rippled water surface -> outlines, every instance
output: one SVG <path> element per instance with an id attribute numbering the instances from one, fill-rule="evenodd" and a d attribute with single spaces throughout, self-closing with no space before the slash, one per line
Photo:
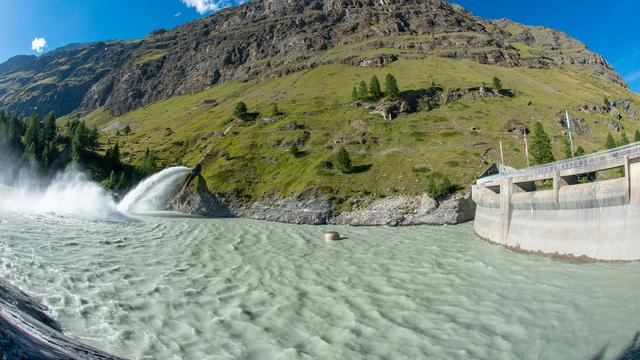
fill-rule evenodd
<path id="1" fill-rule="evenodd" d="M 69 334 L 93 345 L 129 358 L 188 359 L 423 359 L 590 359 L 604 350 L 605 359 L 619 355 L 640 329 L 640 263 L 573 264 L 509 251 L 475 238 L 471 224 L 453 227 L 377 228 L 336 228 L 348 238 L 331 244 L 322 241 L 322 227 L 298 226 L 243 220 L 209 220 L 161 216 L 107 221 L 0 211 L 0 275 L 45 301 L 53 310 Z"/>

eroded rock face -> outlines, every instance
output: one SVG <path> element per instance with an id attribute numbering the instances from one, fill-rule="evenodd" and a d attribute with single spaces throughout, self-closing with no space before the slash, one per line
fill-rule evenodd
<path id="1" fill-rule="evenodd" d="M 50 52 L 40 57 L 15 57 L 0 66 L 0 105 L 15 113 L 29 115 L 34 111 L 44 114 L 51 110 L 62 116 L 76 109 L 87 111 L 105 106 L 112 115 L 120 115 L 132 110 L 175 95 L 197 92 L 223 82 L 280 76 L 328 63 L 337 63 L 361 66 L 383 66 L 402 58 L 404 49 L 418 50 L 425 56 L 439 56 L 504 66 L 545 67 L 576 64 L 576 71 L 585 71 L 622 86 L 627 86 L 622 79 L 602 57 L 589 51 L 583 44 L 558 31 L 537 27 L 529 27 L 504 20 L 488 21 L 475 16 L 458 6 L 439 0 L 386 0 L 382 1 L 358 0 L 254 0 L 248 4 L 223 10 L 212 15 L 168 31 L 155 31 L 145 38 L 134 41 L 113 41 L 73 45 Z M 356 43 L 358 52 L 374 52 L 379 49 L 398 49 L 397 54 L 371 55 L 363 56 L 347 54 L 323 57 L 327 50 Z M 525 55 L 510 43 L 522 42 L 536 49 L 536 55 Z M 525 31 L 513 35 L 505 29 L 521 26 Z"/>

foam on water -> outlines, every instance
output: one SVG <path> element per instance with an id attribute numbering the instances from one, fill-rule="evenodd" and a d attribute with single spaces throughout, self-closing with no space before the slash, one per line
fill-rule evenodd
<path id="1" fill-rule="evenodd" d="M 70 334 L 99 347 L 130 358 L 241 359 L 288 359 L 292 358 L 361 359 L 590 359 L 604 349 L 604 360 L 619 355 L 640 327 L 639 285 L 640 263 L 616 264 L 610 263 L 576 264 L 514 253 L 475 238 L 471 224 L 453 227 L 375 228 L 333 227 L 349 239 L 327 244 L 321 239 L 325 227 L 297 226 L 245 220 L 217 220 L 149 217 L 117 224 L 79 218 L 0 212 L 0 274 L 48 302 Z"/>

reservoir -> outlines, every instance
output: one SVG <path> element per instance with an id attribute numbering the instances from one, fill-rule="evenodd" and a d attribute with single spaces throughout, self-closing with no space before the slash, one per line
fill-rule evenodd
<path id="1" fill-rule="evenodd" d="M 572 263 L 539 256 L 519 254 L 476 238 L 472 223 L 456 226 L 397 228 L 370 228 L 299 226 L 238 219 L 199 219 L 164 213 L 147 216 L 80 217 L 72 214 L 0 209 L 0 275 L 45 302 L 59 319 L 68 335 L 107 351 L 133 359 L 425 359 L 567 359 L 616 358 L 629 346 L 640 327 L 639 279 L 640 263 Z M 323 241 L 324 230 L 338 230 L 346 239 L 334 242 Z"/>

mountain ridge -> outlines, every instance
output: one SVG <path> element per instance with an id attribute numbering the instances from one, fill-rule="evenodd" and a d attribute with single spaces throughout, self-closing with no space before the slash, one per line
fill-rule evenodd
<path id="1" fill-rule="evenodd" d="M 582 43 L 559 31 L 542 27 L 532 27 L 505 20 L 486 20 L 476 16 L 457 5 L 438 0 L 324 0 L 285 1 L 259 0 L 241 6 L 229 8 L 170 30 L 158 30 L 141 39 L 128 41 L 103 41 L 58 49 L 39 57 L 27 56 L 15 57 L 0 65 L 0 106 L 21 114 L 54 112 L 64 115 L 77 110 L 87 113 L 103 106 L 113 115 L 122 115 L 144 106 L 179 95 L 196 93 L 221 83 L 278 77 L 325 64 L 339 64 L 381 66 L 400 59 L 412 59 L 430 56 L 458 59 L 469 59 L 480 63 L 512 67 L 537 68 L 571 66 L 623 87 L 627 84 L 601 56 L 592 52 Z"/>

